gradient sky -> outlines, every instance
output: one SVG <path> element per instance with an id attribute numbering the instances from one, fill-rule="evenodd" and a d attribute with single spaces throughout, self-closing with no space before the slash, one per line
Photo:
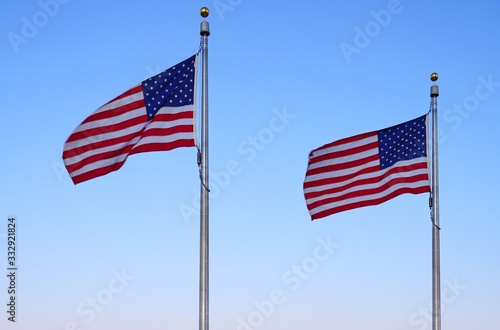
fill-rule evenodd
<path id="1" fill-rule="evenodd" d="M 211 199 L 210 204 L 210 328 L 222 330 L 366 330 L 431 330 L 431 227 L 427 194 L 400 196 L 383 204 L 344 212 L 311 222 L 301 190 L 310 151 L 333 140 L 390 126 L 424 115 L 429 109 L 430 74 L 435 71 L 440 75 L 438 82 L 441 250 L 442 330 L 499 330 L 500 222 L 498 151 L 500 112 L 499 0 L 469 1 L 392 0 L 374 1 L 250 1 L 238 0 L 125 2 L 121 1 L 29 0 L 4 2 L 0 11 L 3 109 L 0 113 L 1 136 L 0 215 L 0 268 L 7 273 L 7 217 L 16 216 L 18 224 L 17 324 L 7 321 L 7 277 L 0 279 L 0 329 L 75 330 L 198 329 L 199 228 L 198 202 L 199 182 L 194 147 L 131 156 L 120 171 L 74 186 L 62 164 L 62 145 L 78 124 L 96 109 L 130 87 L 199 51 L 199 8 L 210 7 L 209 82 Z"/>

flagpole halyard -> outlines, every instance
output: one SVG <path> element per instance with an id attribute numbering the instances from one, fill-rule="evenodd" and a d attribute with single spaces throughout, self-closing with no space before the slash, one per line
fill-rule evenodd
<path id="1" fill-rule="evenodd" d="M 432 330 L 441 330 L 441 310 L 440 277 L 440 236 L 439 213 L 439 194 L 438 171 L 438 147 L 437 104 L 437 98 L 439 95 L 439 91 L 438 87 L 435 83 L 439 77 L 437 73 L 431 73 L 430 79 L 435 84 L 431 86 L 430 95 L 432 99 L 432 169 L 431 173 L 432 177 L 431 202 L 431 212 L 433 225 L 432 232 L 432 318 Z"/>
<path id="2" fill-rule="evenodd" d="M 208 136 L 208 36 L 210 35 L 209 24 L 206 20 L 209 14 L 208 8 L 204 7 L 200 9 L 200 14 L 204 19 L 200 25 L 200 34 L 202 38 L 202 43 L 201 47 L 202 55 L 202 100 L 201 139 L 200 173 L 201 177 L 200 220 L 200 280 L 199 303 L 199 330 L 209 330 L 209 293 L 209 198 L 209 191 Z"/>

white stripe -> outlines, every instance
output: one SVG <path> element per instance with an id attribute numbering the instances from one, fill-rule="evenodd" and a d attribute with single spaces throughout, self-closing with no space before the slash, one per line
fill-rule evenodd
<path id="1" fill-rule="evenodd" d="M 165 106 L 159 109 L 157 113 L 157 115 L 160 114 L 179 114 L 185 112 L 193 112 L 193 107 L 195 107 L 191 104 L 188 104 L 190 105 L 186 105 L 177 107 L 171 107 Z"/>
<path id="2" fill-rule="evenodd" d="M 179 126 L 185 126 L 185 125 L 189 126 L 193 126 L 193 119 L 191 118 L 184 118 L 180 119 L 167 121 L 163 121 L 159 120 L 155 121 L 151 121 L 145 130 L 146 131 L 150 129 L 158 129 L 158 128 L 162 129 L 171 128 Z"/>

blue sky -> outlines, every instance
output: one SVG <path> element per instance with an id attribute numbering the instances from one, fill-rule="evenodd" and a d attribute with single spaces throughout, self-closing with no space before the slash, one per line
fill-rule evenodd
<path id="1" fill-rule="evenodd" d="M 224 0 L 179 2 L 151 1 L 138 2 L 58 0 L 5 1 L 0 12 L 3 108 L 0 113 L 2 169 L 0 177 L 0 267 L 7 273 L 7 217 L 16 216 L 18 228 L 17 324 L 7 321 L 7 277 L 0 280 L 1 327 L 8 329 L 93 330 L 108 329 L 194 329 L 198 327 L 199 226 L 198 206 L 199 182 L 194 147 L 131 156 L 120 171 L 74 186 L 64 168 L 61 159 L 63 144 L 77 125 L 97 108 L 130 87 L 199 51 L 199 8 L 210 7 L 209 82 L 211 199 L 210 204 L 210 328 L 233 330 L 371 329 L 378 330 L 432 329 L 429 317 L 431 297 L 431 228 L 427 195 L 403 195 L 378 206 L 356 209 L 311 222 L 301 190 L 310 151 L 333 140 L 398 124 L 428 112 L 431 72 L 440 73 L 438 104 L 441 237 L 442 329 L 499 329 L 498 305 L 500 269 L 499 219 L 497 154 L 500 93 L 499 1 L 468 2 L 415 0 L 356 2 L 325 1 L 276 3 L 269 1 Z"/>

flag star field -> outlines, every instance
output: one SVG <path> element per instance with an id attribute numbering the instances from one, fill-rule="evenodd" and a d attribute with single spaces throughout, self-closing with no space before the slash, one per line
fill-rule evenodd
<path id="1" fill-rule="evenodd" d="M 381 168 L 391 167 L 396 162 L 402 160 L 407 160 L 419 157 L 426 157 L 426 153 L 427 149 L 426 144 L 426 115 L 413 121 L 405 123 L 379 131 L 378 135 L 379 143 L 380 164 Z"/>
<path id="2" fill-rule="evenodd" d="M 194 96 L 194 90 L 195 72 L 194 68 L 195 60 L 194 56 L 185 61 L 161 73 L 142 82 L 144 93 L 144 98 L 146 105 L 146 110 L 148 114 L 148 118 L 152 118 L 156 113 L 166 102 L 168 106 L 177 107 L 187 104 L 193 104 Z"/>

